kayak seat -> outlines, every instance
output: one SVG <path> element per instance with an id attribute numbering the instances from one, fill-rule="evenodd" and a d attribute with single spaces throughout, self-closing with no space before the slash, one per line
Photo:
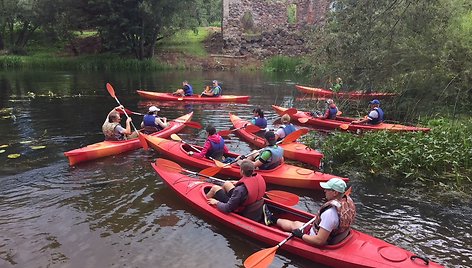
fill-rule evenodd
<path id="1" fill-rule="evenodd" d="M 344 232 L 339 234 L 328 240 L 328 245 L 335 245 L 340 243 L 350 235 L 351 230 L 349 229 Z"/>
<path id="2" fill-rule="evenodd" d="M 143 133 L 148 135 L 156 132 L 160 130 L 156 127 L 150 126 L 146 126 L 140 130 Z"/>

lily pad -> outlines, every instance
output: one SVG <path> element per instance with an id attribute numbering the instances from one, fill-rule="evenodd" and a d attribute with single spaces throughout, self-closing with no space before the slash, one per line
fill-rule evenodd
<path id="1" fill-rule="evenodd" d="M 7 157 L 11 159 L 15 159 L 21 156 L 21 154 L 9 154 Z"/>
<path id="2" fill-rule="evenodd" d="M 5 148 L 9 146 L 8 144 L 2 144 L 4 145 L 0 145 L 0 148 Z"/>
<path id="3" fill-rule="evenodd" d="M 42 145 L 41 145 L 39 146 L 31 146 L 29 147 L 34 150 L 43 149 L 47 147 Z"/>
<path id="4" fill-rule="evenodd" d="M 5 150 L 0 150 L 0 154 L 5 152 Z"/>
<path id="5" fill-rule="evenodd" d="M 25 140 L 27 141 L 21 141 L 20 144 L 28 144 L 34 142 L 30 140 Z"/>

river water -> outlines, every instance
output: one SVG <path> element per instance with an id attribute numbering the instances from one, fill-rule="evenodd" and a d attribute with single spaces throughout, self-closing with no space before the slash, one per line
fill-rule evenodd
<path id="1" fill-rule="evenodd" d="M 12 108 L 11 116 L 8 112 L 0 115 L 0 145 L 8 145 L 0 155 L 0 267 L 241 267 L 245 259 L 253 253 L 268 246 L 233 231 L 189 207 L 166 187 L 149 165 L 159 156 L 156 152 L 139 150 L 70 167 L 63 152 L 103 140 L 101 125 L 107 114 L 116 104 L 105 89 L 105 83 L 112 83 L 121 102 L 132 111 L 145 112 L 149 104 L 162 108 L 161 115 L 172 119 L 189 111 L 194 111 L 194 120 L 204 125 L 213 124 L 220 130 L 229 128 L 228 111 L 248 119 L 254 106 L 262 106 L 271 124 L 279 117 L 269 108 L 271 104 L 299 107 L 303 105 L 315 108 L 318 103 L 301 102 L 293 84 L 307 82 L 293 76 L 283 77 L 258 73 L 204 72 L 112 73 L 35 72 L 19 71 L 14 72 L 0 72 L 0 109 Z M 472 205 L 462 203 L 444 203 L 422 196 L 417 189 L 405 189 L 387 178 L 362 181 L 352 175 L 350 180 L 354 190 L 352 196 L 356 203 L 358 212 L 354 228 L 450 267 L 470 267 L 472 262 L 470 247 L 472 243 Z M 197 91 L 214 79 L 220 80 L 226 94 L 251 95 L 248 104 L 201 104 L 165 103 L 140 99 L 135 92 L 136 88 L 163 91 L 176 90 L 183 79 L 189 79 Z M 293 192 L 301 197 L 298 208 L 315 213 L 322 203 L 323 193 L 270 186 L 269 189 L 281 189 Z M 323 267 L 280 250 L 273 263 L 273 267 Z M 205 137 L 204 131 L 186 128 L 180 135 L 184 140 L 203 144 Z M 227 140 L 230 150 L 247 154 L 252 148 L 235 137 Z M 21 154 L 17 159 L 8 159 L 7 154 Z M 134 121 L 138 125 L 141 119 L 135 116 Z M 31 146 L 46 146 L 40 150 Z"/>

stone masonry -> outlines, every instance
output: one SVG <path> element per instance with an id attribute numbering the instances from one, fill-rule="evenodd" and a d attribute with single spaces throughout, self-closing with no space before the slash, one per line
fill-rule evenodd
<path id="1" fill-rule="evenodd" d="M 261 59 L 272 56 L 281 54 L 291 56 L 302 55 L 307 52 L 303 32 L 305 30 L 312 27 L 323 24 L 325 16 L 331 2 L 330 0 L 223 0 L 223 16 L 222 31 L 224 47 L 223 48 L 225 54 L 233 55 L 237 56 L 242 55 L 249 55 Z M 294 20 L 289 22 L 289 12 L 295 12 L 293 16 Z"/>

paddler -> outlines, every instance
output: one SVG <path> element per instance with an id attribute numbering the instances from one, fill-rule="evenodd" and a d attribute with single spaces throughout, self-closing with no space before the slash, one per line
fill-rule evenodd
<path id="1" fill-rule="evenodd" d="M 342 241 L 349 234 L 351 225 L 354 221 L 356 213 L 356 207 L 350 196 L 345 194 L 347 186 L 345 182 L 339 178 L 333 178 L 326 182 L 320 182 L 320 186 L 324 189 L 325 196 L 328 201 L 324 204 L 320 208 L 313 225 L 309 225 L 305 230 L 298 229 L 305 223 L 298 221 L 294 221 L 275 217 L 265 204 L 263 209 L 264 217 L 264 221 L 266 225 L 270 225 L 275 224 L 283 230 L 287 231 L 291 231 L 293 235 L 312 245 L 321 246 L 328 244 L 336 244 Z"/>
<path id="2" fill-rule="evenodd" d="M 141 123 L 141 129 L 142 127 L 145 134 L 149 134 L 162 130 L 168 126 L 167 119 L 166 117 L 160 117 L 156 114 L 161 110 L 155 106 L 151 106 L 148 110 L 148 114 L 144 115 L 143 120 Z"/>
<path id="3" fill-rule="evenodd" d="M 131 119 L 129 116 L 126 120 L 126 126 L 124 129 L 120 124 L 121 118 L 120 113 L 115 109 L 124 109 L 121 105 L 116 107 L 108 113 L 107 117 L 104 122 L 102 126 L 102 131 L 105 136 L 105 140 L 116 141 L 129 139 L 138 137 L 136 132 L 132 132 L 131 127 Z"/>
<path id="4" fill-rule="evenodd" d="M 194 153 L 194 152 L 189 150 L 188 155 L 192 156 L 199 158 L 212 158 L 220 161 L 224 161 L 224 154 L 229 152 L 228 148 L 226 147 L 224 139 L 217 133 L 215 127 L 211 125 L 206 126 L 206 131 L 208 136 L 201 151 L 201 152 Z"/>
<path id="5" fill-rule="evenodd" d="M 262 170 L 268 170 L 273 169 L 277 167 L 282 164 L 284 160 L 283 155 L 283 148 L 276 145 L 276 136 L 273 131 L 267 131 L 264 136 L 268 144 L 268 146 L 260 150 L 259 154 L 256 154 L 257 151 L 253 151 L 251 156 L 248 157 L 248 160 L 252 161 L 255 167 Z M 242 155 L 235 159 L 237 160 L 240 165 L 245 157 L 246 156 Z"/>
<path id="6" fill-rule="evenodd" d="M 369 102 L 369 103 L 371 107 L 371 111 L 369 113 L 365 118 L 361 120 L 353 121 L 352 124 L 362 124 L 366 123 L 372 125 L 376 125 L 382 123 L 384 120 L 384 112 L 380 107 L 380 101 L 377 99 L 375 99 Z"/>
<path id="7" fill-rule="evenodd" d="M 255 168 L 253 162 L 244 159 L 241 164 L 240 173 L 242 177 L 239 181 L 226 181 L 222 186 L 214 185 L 206 195 L 208 204 L 215 206 L 220 211 L 226 213 L 235 212 L 243 216 L 258 222 L 262 220 L 263 216 L 262 208 L 264 201 L 263 197 L 266 190 L 266 184 L 262 176 L 254 172 Z"/>
<path id="8" fill-rule="evenodd" d="M 278 141 L 282 140 L 284 138 L 288 135 L 296 130 L 295 126 L 291 123 L 290 124 L 291 118 L 288 114 L 284 114 L 281 118 L 281 123 L 282 123 L 276 131 L 275 134 L 277 142 Z"/>

